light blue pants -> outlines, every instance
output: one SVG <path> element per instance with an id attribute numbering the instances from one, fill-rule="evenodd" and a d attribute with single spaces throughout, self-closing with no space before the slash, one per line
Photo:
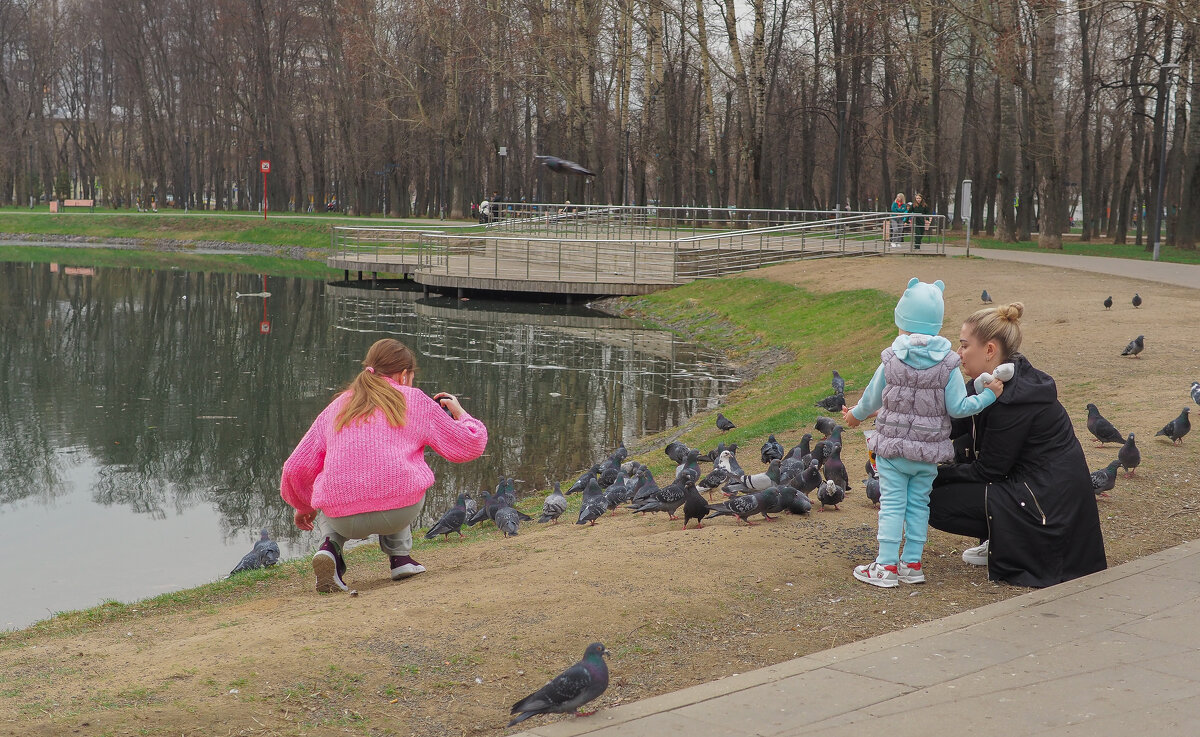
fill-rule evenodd
<path id="1" fill-rule="evenodd" d="M 878 534 L 879 550 L 877 562 L 883 565 L 895 565 L 901 560 L 908 564 L 920 562 L 928 535 L 929 501 L 932 484 L 937 474 L 937 464 L 915 461 L 903 458 L 890 458 L 876 457 L 880 486 L 880 509 L 878 517 Z M 903 556 L 900 551 L 902 539 L 905 540 Z"/>

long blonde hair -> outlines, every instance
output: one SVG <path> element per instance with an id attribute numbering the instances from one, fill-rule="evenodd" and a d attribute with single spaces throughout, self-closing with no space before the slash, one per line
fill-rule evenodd
<path id="1" fill-rule="evenodd" d="M 382 409 L 389 424 L 394 427 L 404 427 L 406 420 L 406 403 L 404 395 L 390 384 L 385 377 L 406 371 L 415 374 L 417 367 L 415 356 L 407 346 L 395 339 L 381 339 L 371 346 L 362 362 L 364 368 L 353 380 L 347 388 L 351 395 L 349 400 L 341 410 L 335 420 L 335 430 L 339 431 L 358 420 L 367 421 L 376 409 Z"/>
<path id="2" fill-rule="evenodd" d="M 1025 306 L 1020 301 L 1005 305 L 978 310 L 967 318 L 964 323 L 979 342 L 983 344 L 994 341 L 1005 359 L 1014 356 L 1019 350 L 1023 338 L 1019 322 Z"/>

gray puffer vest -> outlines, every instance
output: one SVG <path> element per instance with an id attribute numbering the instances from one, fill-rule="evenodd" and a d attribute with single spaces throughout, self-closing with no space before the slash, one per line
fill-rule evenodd
<path id="1" fill-rule="evenodd" d="M 946 410 L 945 389 L 951 372 L 960 365 L 960 357 L 952 351 L 938 364 L 927 369 L 917 369 L 903 362 L 890 347 L 881 353 L 886 383 L 882 397 L 882 406 L 876 419 L 876 431 L 867 444 L 881 458 L 901 458 L 930 463 L 954 460 L 953 446 L 950 440 L 951 420 Z"/>

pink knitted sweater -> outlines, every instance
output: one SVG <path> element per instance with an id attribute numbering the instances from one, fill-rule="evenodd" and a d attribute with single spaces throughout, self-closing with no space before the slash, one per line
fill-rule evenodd
<path id="1" fill-rule="evenodd" d="M 367 421 L 355 422 L 338 431 L 334 430 L 335 418 L 350 396 L 349 391 L 339 395 L 321 412 L 284 465 L 281 484 L 281 497 L 301 514 L 319 510 L 329 517 L 339 517 L 411 506 L 420 500 L 436 479 L 423 458 L 426 445 L 451 462 L 465 462 L 481 456 L 487 443 L 487 430 L 483 423 L 464 412 L 456 422 L 432 398 L 419 389 L 403 386 L 384 376 L 394 388 L 404 393 L 406 401 L 406 425 L 401 428 L 391 427 L 379 408 Z"/>

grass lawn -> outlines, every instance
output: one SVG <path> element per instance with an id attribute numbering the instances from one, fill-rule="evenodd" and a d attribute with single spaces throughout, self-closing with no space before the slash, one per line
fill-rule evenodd
<path id="1" fill-rule="evenodd" d="M 246 273 L 326 279 L 341 278 L 342 271 L 328 268 L 322 260 L 302 260 L 255 254 L 205 254 L 129 249 L 85 248 L 28 246 L 0 246 L 0 261 L 13 262 L 55 263 L 74 266 L 104 266 L 160 269 L 171 268 L 194 271 L 230 273 Z"/>

